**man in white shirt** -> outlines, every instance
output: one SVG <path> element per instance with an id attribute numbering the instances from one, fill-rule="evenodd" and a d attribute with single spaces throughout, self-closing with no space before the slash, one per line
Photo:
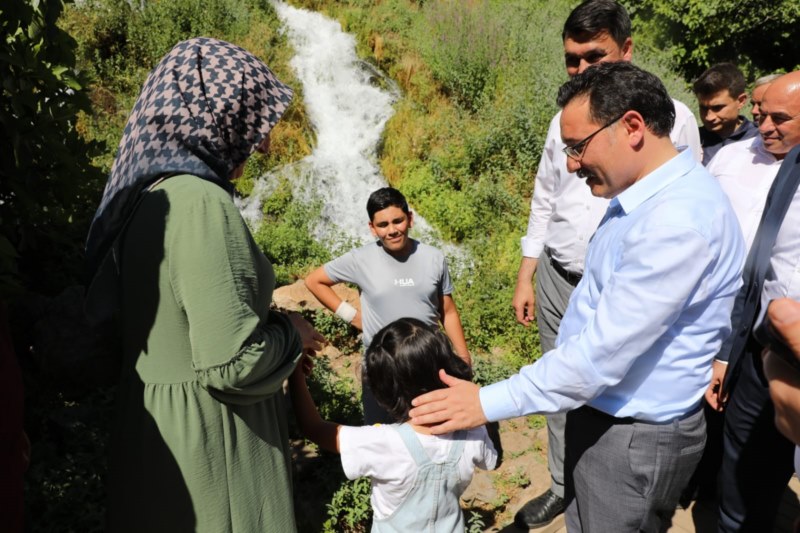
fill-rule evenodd
<path id="1" fill-rule="evenodd" d="M 608 199 L 593 196 L 583 182 L 568 170 L 559 124 L 560 111 L 551 121 L 535 182 L 527 233 L 522 239 L 522 255 L 513 302 L 517 320 L 527 327 L 536 317 L 543 354 L 552 350 L 571 293 L 583 273 L 586 248 L 608 205 Z M 593 0 L 582 3 L 573 10 L 565 23 L 562 34 L 567 74 L 572 77 L 594 64 L 604 62 L 631 61 L 633 49 L 630 19 L 624 7 L 612 0 Z M 517 514 L 514 521 L 521 527 L 540 527 L 550 522 L 564 510 L 564 426 L 567 415 L 560 413 L 548 416 L 548 461 L 552 479 L 551 488 L 525 505 Z M 669 137 L 676 146 L 687 145 L 699 162 L 702 156 L 697 124 L 690 110 L 682 103 L 672 100 L 675 107 L 675 123 Z M 537 278 L 536 295 L 532 280 L 535 273 Z"/>
<path id="2" fill-rule="evenodd" d="M 743 276 L 746 283 L 737 298 L 733 313 L 732 332 L 715 360 L 712 380 L 705 397 L 711 407 L 725 412 L 723 434 L 723 454 L 720 475 L 720 531 L 771 531 L 781 498 L 792 472 L 793 444 L 777 431 L 774 422 L 774 407 L 770 399 L 761 359 L 762 345 L 752 336 L 772 299 L 800 297 L 800 189 L 796 189 L 797 174 L 789 171 L 800 166 L 798 148 L 800 144 L 800 70 L 777 78 L 765 91 L 759 113 L 759 130 L 764 149 L 782 163 L 753 241 Z"/>
<path id="3" fill-rule="evenodd" d="M 782 160 L 766 149 L 761 136 L 759 136 L 722 147 L 707 166 L 707 170 L 718 179 L 723 190 L 729 198 L 742 230 L 748 251 L 752 243 L 763 212 L 767 194 L 780 167 Z"/>

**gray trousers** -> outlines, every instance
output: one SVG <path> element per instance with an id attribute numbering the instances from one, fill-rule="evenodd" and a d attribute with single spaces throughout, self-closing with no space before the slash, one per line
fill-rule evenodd
<path id="1" fill-rule="evenodd" d="M 585 406 L 568 413 L 566 432 L 567 505 L 566 518 L 567 531 L 588 533 L 665 532 L 669 529 L 681 491 L 685 487 L 702 455 L 706 437 L 704 413 L 702 409 L 682 419 L 662 424 L 645 423 L 626 419 L 617 419 Z"/>
<path id="2" fill-rule="evenodd" d="M 542 354 L 554 349 L 560 323 L 568 305 L 569 299 L 574 287 L 565 280 L 554 270 L 546 253 L 543 252 L 538 261 L 536 273 L 536 298 L 535 307 Z M 548 432 L 548 463 L 552 481 L 550 490 L 554 493 L 563 498 L 565 494 L 565 484 L 564 469 L 566 412 L 546 416 Z"/>

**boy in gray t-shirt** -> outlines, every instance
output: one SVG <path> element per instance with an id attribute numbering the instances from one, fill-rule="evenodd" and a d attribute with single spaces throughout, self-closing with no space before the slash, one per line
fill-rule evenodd
<path id="1" fill-rule="evenodd" d="M 326 307 L 363 332 L 364 348 L 368 347 L 375 333 L 398 318 L 411 317 L 432 325 L 442 324 L 457 354 L 471 364 L 459 315 L 451 294 L 453 290 L 445 256 L 440 250 L 409 238 L 408 233 L 413 224 L 413 216 L 403 195 L 394 188 L 386 187 L 371 193 L 367 203 L 370 230 L 378 239 L 374 242 L 353 250 L 327 263 L 310 274 L 305 281 L 307 287 Z M 394 421 L 374 400 L 368 386 L 365 382 L 362 394 L 366 424 Z M 331 287 L 340 282 L 353 283 L 361 289 L 360 312 L 338 297 Z"/>

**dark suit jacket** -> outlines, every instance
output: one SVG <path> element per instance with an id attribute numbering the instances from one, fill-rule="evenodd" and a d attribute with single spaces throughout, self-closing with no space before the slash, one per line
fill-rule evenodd
<path id="1" fill-rule="evenodd" d="M 722 388 L 729 391 L 735 383 L 740 366 L 741 358 L 750 339 L 755 321 L 758 317 L 762 290 L 769 269 L 773 246 L 786 213 L 791 204 L 800 179 L 800 146 L 796 146 L 786 155 L 768 194 L 763 215 L 743 270 L 743 285 L 735 301 L 732 316 L 732 333 L 723 344 L 717 359 L 728 362 L 729 368 Z"/>

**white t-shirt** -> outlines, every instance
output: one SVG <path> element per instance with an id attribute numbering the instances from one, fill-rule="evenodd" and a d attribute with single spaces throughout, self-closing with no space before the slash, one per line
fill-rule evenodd
<path id="1" fill-rule="evenodd" d="M 376 518 L 383 519 L 391 515 L 405 499 L 413 485 L 418 469 L 416 463 L 396 429 L 397 424 L 385 425 L 361 426 L 363 427 L 342 426 L 339 435 L 339 445 L 343 470 L 347 478 L 369 477 L 372 483 L 371 504 Z M 495 469 L 497 454 L 484 426 L 466 432 L 463 452 L 457 464 L 461 480 L 460 494 L 466 489 L 472 478 L 475 467 L 487 470 Z M 455 433 L 436 436 L 417 434 L 423 448 L 433 462 L 446 462 Z"/>
<path id="2" fill-rule="evenodd" d="M 722 147 L 706 166 L 707 170 L 718 179 L 720 184 L 730 201 L 739 222 L 748 251 L 752 244 L 764 210 L 766 198 L 782 162 L 764 148 L 761 136 L 752 138 Z"/>
<path id="3" fill-rule="evenodd" d="M 795 299 L 800 299 L 800 187 L 795 192 L 790 205 L 779 230 L 776 240 L 771 252 L 770 267 L 767 272 L 761 297 L 761 309 L 765 310 L 771 300 L 784 297 Z"/>

